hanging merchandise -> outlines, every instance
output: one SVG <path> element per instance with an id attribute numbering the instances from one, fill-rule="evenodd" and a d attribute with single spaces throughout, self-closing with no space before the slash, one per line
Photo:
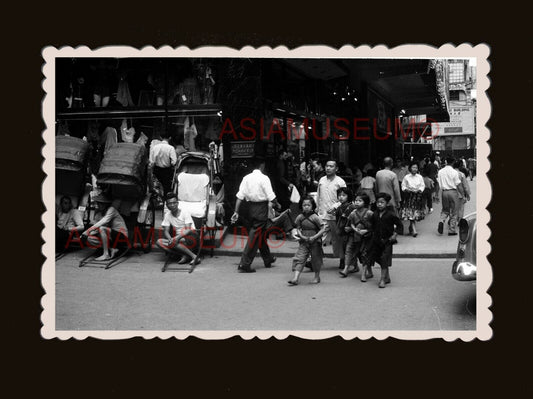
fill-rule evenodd
<path id="1" fill-rule="evenodd" d="M 123 119 L 121 125 L 120 129 L 121 133 L 121 138 L 122 142 L 127 143 L 133 143 L 134 141 L 135 129 L 132 127 L 128 129 L 127 119 Z"/>
<path id="2" fill-rule="evenodd" d="M 214 89 L 215 81 L 213 77 L 212 70 L 210 66 L 206 64 L 198 64 L 197 67 L 198 71 L 197 72 L 198 80 L 202 96 L 203 104 L 212 104 L 214 101 Z"/>
<path id="3" fill-rule="evenodd" d="M 200 91 L 198 83 L 196 78 L 191 76 L 186 78 L 179 84 L 178 89 L 179 100 L 180 104 L 200 104 Z"/>
<path id="4" fill-rule="evenodd" d="M 117 143 L 117 134 L 116 130 L 112 127 L 108 126 L 104 131 L 101 136 L 100 139 L 100 145 L 104 147 L 104 152 L 108 150 L 111 146 Z"/>
<path id="5" fill-rule="evenodd" d="M 192 122 L 189 121 L 189 117 L 187 117 L 185 121 L 184 128 L 184 144 L 185 148 L 189 151 L 196 151 L 195 143 L 195 139 L 198 134 L 196 127 L 194 123 L 194 118 L 192 118 Z"/>
<path id="6" fill-rule="evenodd" d="M 143 132 L 141 132 L 138 139 L 137 139 L 136 143 L 144 146 L 146 145 L 149 139 L 148 138 Z"/>
<path id="7" fill-rule="evenodd" d="M 219 163 L 221 170 L 223 167 L 224 159 L 223 144 L 224 143 L 220 143 L 218 150 L 218 157 Z"/>
<path id="8" fill-rule="evenodd" d="M 120 76 L 119 81 L 116 100 L 125 107 L 132 106 L 134 105 L 126 78 L 127 76 L 124 71 Z"/>
<path id="9" fill-rule="evenodd" d="M 69 128 L 68 121 L 64 120 L 60 120 L 58 124 L 57 125 L 56 135 L 71 136 L 71 133 Z"/>

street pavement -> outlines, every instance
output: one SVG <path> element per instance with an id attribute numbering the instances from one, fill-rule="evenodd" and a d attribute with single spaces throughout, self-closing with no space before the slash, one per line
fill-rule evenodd
<path id="1" fill-rule="evenodd" d="M 476 282 L 456 282 L 451 275 L 451 268 L 457 245 L 457 236 L 439 235 L 436 230 L 439 218 L 440 204 L 434 204 L 434 212 L 418 223 L 419 237 L 399 236 L 399 243 L 393 247 L 395 256 L 391 270 L 392 283 L 384 289 L 378 288 L 379 268 L 374 268 L 374 278 L 365 283 L 359 281 L 359 272 L 340 279 L 337 259 L 326 257 L 321 275 L 322 281 L 319 285 L 309 284 L 313 274 L 307 271 L 302 274 L 300 285 L 292 287 L 287 284 L 292 275 L 290 258 L 296 250 L 296 243 L 288 242 L 271 251 L 279 258 L 272 269 L 265 269 L 258 255 L 253 263 L 256 273 L 243 274 L 236 272 L 241 249 L 216 249 L 214 257 L 205 256 L 193 273 L 169 271 L 162 274 L 161 269 L 165 258 L 163 253 L 155 249 L 147 254 L 129 256 L 121 263 L 107 270 L 91 267 L 78 268 L 79 261 L 89 253 L 89 249 L 74 251 L 55 263 L 55 293 L 56 330 L 137 330 L 141 331 L 212 330 L 285 330 L 290 331 L 313 330 L 357 331 L 372 330 L 476 330 Z M 476 197 L 475 182 L 470 182 L 473 194 L 472 199 L 466 206 L 465 215 L 475 209 Z M 324 251 L 329 254 L 332 246 L 327 246 Z"/>
<path id="2" fill-rule="evenodd" d="M 107 270 L 90 267 L 78 268 L 78 262 L 86 253 L 87 249 L 69 254 L 56 262 L 55 284 L 56 330 L 256 330 L 347 330 L 476 330 L 476 283 L 455 281 L 451 275 L 452 259 L 394 259 L 391 271 L 392 283 L 383 289 L 378 288 L 379 268 L 374 268 L 374 277 L 365 283 L 359 282 L 360 273 L 351 274 L 347 279 L 339 277 L 336 259 L 326 259 L 321 275 L 322 282 L 317 285 L 309 284 L 313 276 L 312 272 L 301 273 L 300 285 L 292 287 L 286 283 L 292 276 L 290 258 L 279 258 L 272 269 L 265 269 L 259 260 L 253 263 L 257 273 L 245 274 L 237 272 L 238 257 L 219 256 L 204 258 L 192 273 L 171 271 L 161 272 L 164 256 L 160 251 L 139 256 L 133 255 L 121 263 Z"/>

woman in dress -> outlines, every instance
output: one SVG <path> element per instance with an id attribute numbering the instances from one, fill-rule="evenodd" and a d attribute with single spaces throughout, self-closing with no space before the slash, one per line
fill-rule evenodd
<path id="1" fill-rule="evenodd" d="M 409 173 L 403 178 L 401 186 L 404 196 L 401 212 L 401 216 L 403 220 L 410 220 L 409 231 L 413 237 L 417 237 L 416 225 L 416 221 L 423 219 L 425 215 L 424 212 L 423 193 L 425 188 L 424 179 L 418 172 L 418 166 L 416 162 L 412 162 L 409 166 Z"/>

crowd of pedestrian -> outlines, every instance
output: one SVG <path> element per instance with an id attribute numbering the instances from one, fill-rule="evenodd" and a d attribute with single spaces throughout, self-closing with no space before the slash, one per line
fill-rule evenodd
<path id="1" fill-rule="evenodd" d="M 442 235 L 444 223 L 448 220 L 449 235 L 456 235 L 457 220 L 463 216 L 465 202 L 471 198 L 466 176 L 473 178 L 473 171 L 467 171 L 465 159 L 440 158 L 439 154 L 425 157 L 419 161 L 412 159 L 407 163 L 387 157 L 383 159 L 383 168 L 377 171 L 370 162 L 364 167 L 355 192 L 347 187 L 346 181 L 338 175 L 340 165 L 333 159 L 327 160 L 324 165 L 316 158 L 300 165 L 300 181 L 305 183 L 304 187 L 287 179 L 282 161 L 286 160 L 287 155 L 284 151 L 279 158 L 274 189 L 269 178 L 265 173 L 264 159 L 258 158 L 255 170 L 244 178 L 237 194 L 237 204 L 231 222 L 237 222 L 242 202 L 247 202 L 250 208 L 248 222 L 252 227 L 238 267 L 239 272 L 247 273 L 255 272 L 251 265 L 258 249 L 267 268 L 277 259 L 270 254 L 267 241 L 268 227 L 273 225 L 269 210 L 277 209 L 282 222 L 277 224 L 287 231 L 287 236 L 298 241 L 299 245 L 292 262 L 293 277 L 288 283 L 292 286 L 298 285 L 301 273 L 306 266 L 314 272 L 313 284 L 320 283 L 320 273 L 323 263 L 323 246 L 331 241 L 333 257 L 338 258 L 341 278 L 359 272 L 362 283 L 373 277 L 372 266 L 378 263 L 382 271 L 378 286 L 383 289 L 391 281 L 389 269 L 392 265 L 393 245 L 398 242 L 397 235 L 403 235 L 403 220 L 409 221 L 409 235 L 417 237 L 416 221 L 423 220 L 426 214 L 431 213 L 435 202 L 442 202 L 441 218 L 437 230 Z M 302 191 L 299 214 L 295 220 L 287 216 L 290 204 L 289 196 L 293 189 Z M 277 197 L 283 198 L 283 212 Z"/>

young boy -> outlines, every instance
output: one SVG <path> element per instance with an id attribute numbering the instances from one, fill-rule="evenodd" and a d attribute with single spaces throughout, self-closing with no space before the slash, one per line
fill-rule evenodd
<path id="1" fill-rule="evenodd" d="M 396 240 L 396 229 L 401 223 L 400 219 L 392 209 L 388 207 L 391 197 L 388 193 L 379 193 L 376 197 L 376 210 L 371 219 L 373 228 L 372 249 L 372 257 L 373 261 L 381 265 L 381 277 L 379 283 L 379 288 L 385 288 L 385 285 L 391 282 L 389 273 L 389 269 L 392 265 L 392 252 L 393 244 Z"/>
<path id="2" fill-rule="evenodd" d="M 128 241 L 128 232 L 126 224 L 123 218 L 118 211 L 118 210 L 111 206 L 112 200 L 103 194 L 99 194 L 92 200 L 96 202 L 98 210 L 96 218 L 97 222 L 81 234 L 87 237 L 88 244 L 98 247 L 101 245 L 103 249 L 103 254 L 94 260 L 99 261 L 112 259 L 119 250 L 115 247 L 115 242 L 121 242 Z M 120 238 L 121 235 L 126 238 Z"/>
<path id="3" fill-rule="evenodd" d="M 165 215 L 164 219 L 161 224 L 164 229 L 163 232 L 164 238 L 157 240 L 156 244 L 164 250 L 170 253 L 177 253 L 183 255 L 177 264 L 183 264 L 189 262 L 192 266 L 196 260 L 196 264 L 201 262 L 191 250 L 197 243 L 198 238 L 194 229 L 194 223 L 192 217 L 188 211 L 178 208 L 178 201 L 175 193 L 168 193 L 166 197 L 166 204 L 169 210 Z"/>

